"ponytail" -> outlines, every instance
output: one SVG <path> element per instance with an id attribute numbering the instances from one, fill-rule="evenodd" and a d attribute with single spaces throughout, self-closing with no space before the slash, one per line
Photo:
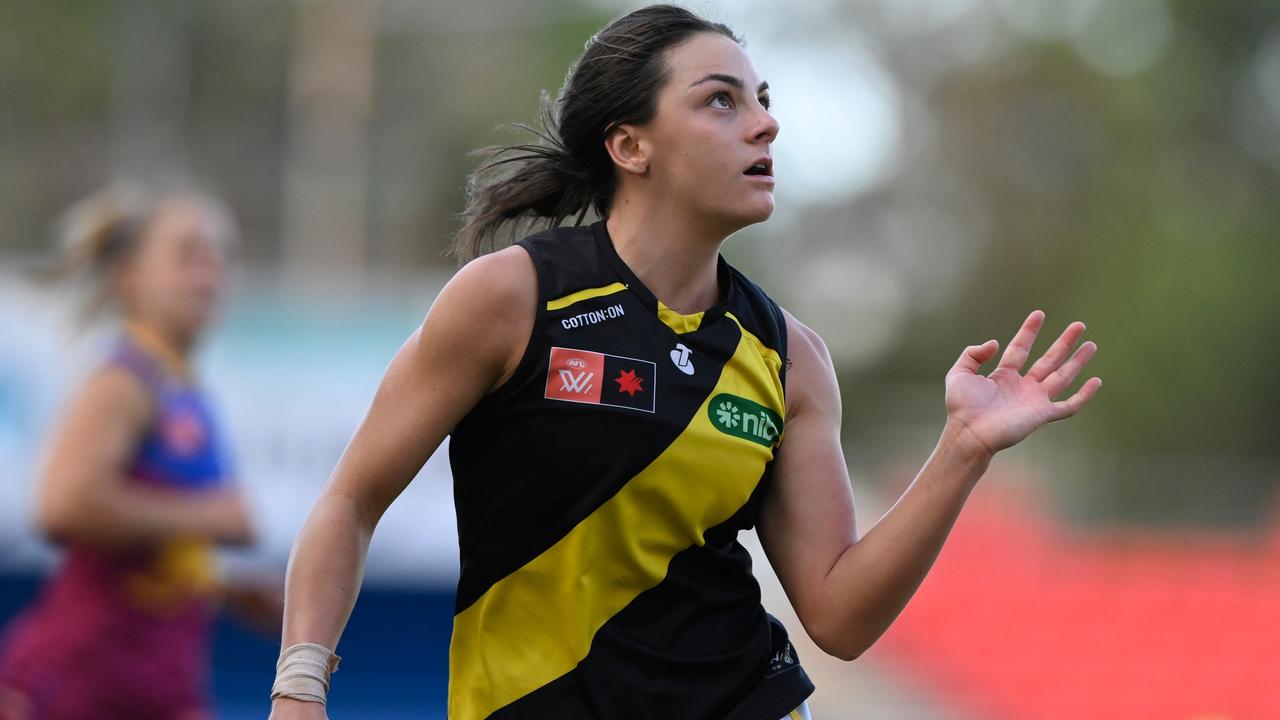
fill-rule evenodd
<path id="1" fill-rule="evenodd" d="M 534 229 L 545 218 L 547 227 L 557 227 L 576 213 L 575 224 L 580 224 L 594 204 L 596 212 L 603 215 L 605 208 L 600 207 L 592 184 L 598 182 L 587 169 L 576 163 L 560 137 L 553 107 L 545 92 L 542 97 L 541 129 L 524 123 L 514 123 L 509 126 L 536 136 L 536 142 L 483 148 L 473 153 L 485 159 L 468 180 L 466 209 L 463 214 L 464 224 L 456 236 L 451 252 L 463 263 L 498 248 L 498 237 L 503 226 L 510 225 L 510 241 L 514 241 L 517 231 Z"/>
<path id="2" fill-rule="evenodd" d="M 131 184 L 115 184 L 98 191 L 67 209 L 57 221 L 58 256 L 56 265 L 50 274 L 52 279 L 65 280 L 89 273 L 100 273 L 111 268 L 134 249 L 150 210 L 147 195 L 139 186 Z"/>
<path id="3" fill-rule="evenodd" d="M 658 91 L 667 79 L 666 51 L 697 33 L 719 34 L 741 43 L 728 26 L 706 20 L 688 10 L 666 4 L 645 7 L 618 18 L 593 36 L 571 68 L 555 103 L 543 92 L 541 100 L 541 130 L 520 123 L 513 126 L 535 135 L 537 142 L 482 149 L 483 163 L 469 178 L 463 226 L 456 235 L 451 252 L 464 263 L 497 247 L 497 238 L 504 225 L 511 224 L 511 236 L 546 219 L 548 227 L 555 227 L 576 214 L 575 224 L 581 224 L 589 210 L 607 219 L 618 183 L 613 162 L 605 148 L 605 139 L 612 130 L 622 124 L 643 125 L 651 120 L 656 112 Z"/>
<path id="4" fill-rule="evenodd" d="M 56 220 L 57 256 L 51 269 L 44 273 L 46 280 L 59 283 L 81 282 L 88 290 L 81 310 L 81 321 L 86 323 L 94 319 L 110 303 L 112 291 L 110 273 L 136 250 L 145 227 L 154 209 L 154 200 L 142 186 L 132 182 L 117 182 L 98 191 L 71 206 Z"/>

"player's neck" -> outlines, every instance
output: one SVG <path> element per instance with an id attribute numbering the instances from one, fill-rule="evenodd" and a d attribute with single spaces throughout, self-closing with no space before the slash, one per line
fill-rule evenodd
<path id="1" fill-rule="evenodd" d="M 182 333 L 174 331 L 167 331 L 159 324 L 135 317 L 125 319 L 125 331 L 134 342 L 159 360 L 171 374 L 184 379 L 190 377 L 190 355 L 194 344 L 193 339 Z"/>
<path id="2" fill-rule="evenodd" d="M 606 225 L 618 255 L 654 296 L 671 309 L 684 314 L 700 312 L 714 305 L 720 296 L 717 274 L 718 254 L 726 235 L 712 228 L 702 226 L 694 219 L 632 200 L 619 202 L 612 208 Z"/>

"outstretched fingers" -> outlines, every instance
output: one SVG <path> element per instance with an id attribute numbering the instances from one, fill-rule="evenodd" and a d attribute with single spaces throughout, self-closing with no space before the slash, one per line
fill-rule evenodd
<path id="1" fill-rule="evenodd" d="M 1091 340 L 1081 345 L 1071 357 L 1042 381 L 1042 385 L 1049 398 L 1058 396 L 1069 388 L 1084 367 L 1092 358 L 1097 350 L 1097 345 Z"/>
<path id="2" fill-rule="evenodd" d="M 1034 310 L 1027 318 L 1006 349 L 996 369 L 1008 369 L 1016 372 L 1021 370 L 1028 358 L 1032 347 L 1045 319 L 1045 314 L 1039 310 Z"/>
<path id="3" fill-rule="evenodd" d="M 1102 385 L 1101 379 L 1097 377 L 1092 377 L 1084 383 L 1077 392 L 1065 400 L 1059 401 L 1052 404 L 1053 411 L 1050 418 L 1050 422 L 1061 420 L 1073 416 L 1092 399 Z"/>
<path id="4" fill-rule="evenodd" d="M 1070 324 L 1050 347 L 1042 357 L 1038 359 L 1026 373 L 1026 377 L 1038 381 L 1042 381 L 1061 366 L 1070 354 L 1072 349 L 1086 328 L 1084 323 L 1077 321 Z"/>

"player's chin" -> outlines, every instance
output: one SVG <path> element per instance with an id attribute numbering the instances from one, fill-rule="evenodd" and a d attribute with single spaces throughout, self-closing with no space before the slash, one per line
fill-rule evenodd
<path id="1" fill-rule="evenodd" d="M 217 322 L 221 314 L 222 308 L 220 303 L 198 302 L 188 305 L 176 320 L 188 334 L 198 335 Z"/>
<path id="2" fill-rule="evenodd" d="M 775 210 L 775 202 L 772 192 L 753 193 L 754 197 L 749 198 L 750 202 L 742 210 L 741 215 L 744 221 L 744 225 L 756 224 L 769 219 Z"/>
<path id="3" fill-rule="evenodd" d="M 728 206 L 722 205 L 710 209 L 710 215 L 715 217 L 727 234 L 731 234 L 746 227 L 763 222 L 773 215 L 774 207 L 772 194 L 753 193 L 754 197 L 738 197 L 736 202 Z"/>

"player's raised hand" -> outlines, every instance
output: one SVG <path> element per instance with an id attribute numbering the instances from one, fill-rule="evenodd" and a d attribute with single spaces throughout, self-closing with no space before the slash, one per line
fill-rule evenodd
<path id="1" fill-rule="evenodd" d="M 949 420 L 959 423 L 990 453 L 1012 446 L 1045 424 L 1072 416 L 1092 398 L 1103 382 L 1097 377 L 1090 378 L 1074 394 L 1059 400 L 1098 349 L 1093 342 L 1085 342 L 1072 352 L 1085 329 L 1084 323 L 1073 321 L 1024 375 L 1022 371 L 1046 316 L 1037 309 L 1030 314 L 1008 346 L 996 367 L 989 375 L 978 374 L 980 366 L 994 358 L 1000 347 L 996 339 L 966 349 L 946 376 L 946 405 Z"/>

